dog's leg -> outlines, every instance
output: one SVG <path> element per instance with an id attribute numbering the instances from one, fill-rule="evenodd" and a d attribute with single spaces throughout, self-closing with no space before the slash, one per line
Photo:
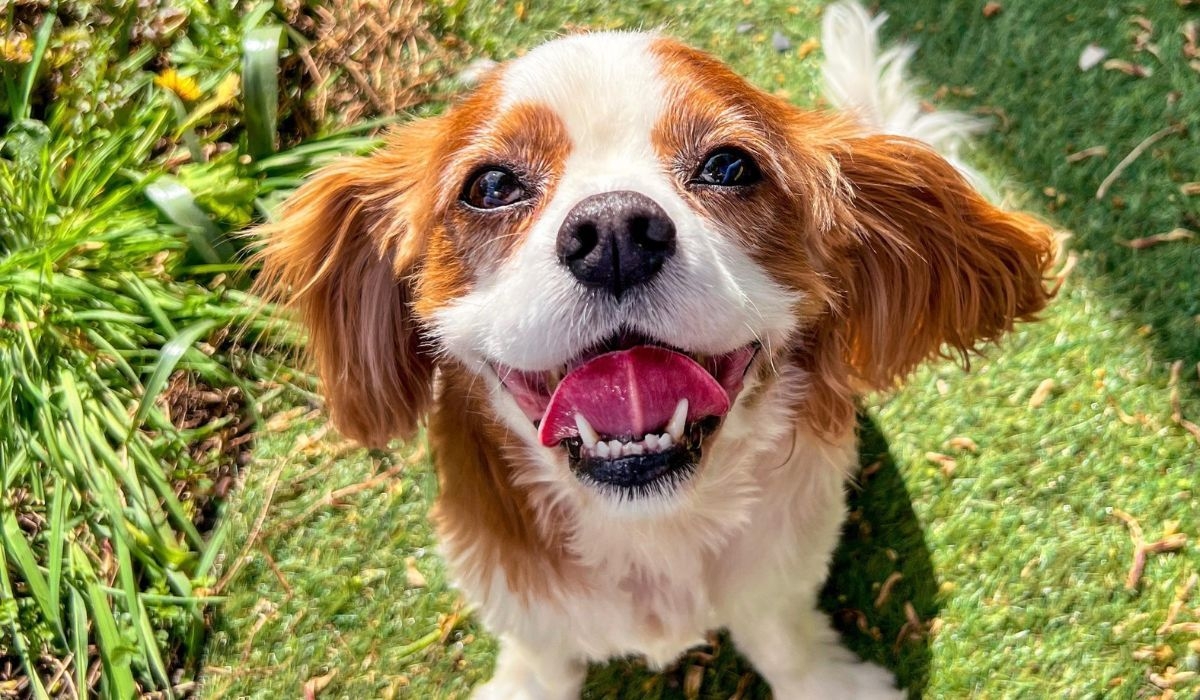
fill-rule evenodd
<path id="1" fill-rule="evenodd" d="M 476 689 L 473 695 L 474 700 L 578 700 L 586 672 L 586 665 L 583 661 L 564 654 L 562 650 L 553 648 L 531 649 L 512 637 L 505 635 L 501 637 L 501 648 L 492 680 Z"/>
<path id="2" fill-rule="evenodd" d="M 753 611 L 743 609 L 738 621 L 729 626 L 736 646 L 751 662 L 772 688 L 774 697 L 789 700 L 824 700 L 834 698 L 849 700 L 897 700 L 906 696 L 896 689 L 892 675 L 888 671 L 873 664 L 863 662 L 840 644 L 836 634 L 822 614 L 806 604 L 802 609 L 764 605 Z"/>

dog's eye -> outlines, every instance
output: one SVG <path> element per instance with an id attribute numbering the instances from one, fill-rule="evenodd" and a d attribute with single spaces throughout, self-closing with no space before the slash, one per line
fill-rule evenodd
<path id="1" fill-rule="evenodd" d="M 761 171 L 748 153 L 736 148 L 721 148 L 709 155 L 693 179 L 693 183 L 726 187 L 751 185 L 761 180 Z"/>
<path id="2" fill-rule="evenodd" d="M 506 170 L 496 169 L 488 169 L 479 172 L 470 179 L 461 199 L 471 207 L 484 210 L 495 209 L 511 205 L 526 199 L 526 191 L 516 176 Z"/>

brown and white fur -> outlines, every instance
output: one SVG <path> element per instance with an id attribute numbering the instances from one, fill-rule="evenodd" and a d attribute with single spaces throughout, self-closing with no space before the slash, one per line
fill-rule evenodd
<path id="1" fill-rule="evenodd" d="M 557 39 L 487 73 L 475 89 L 445 114 L 398 127 L 376 153 L 323 167 L 286 204 L 278 221 L 263 226 L 262 287 L 285 299 L 307 327 L 331 418 L 345 435 L 376 447 L 410 435 L 425 418 L 441 485 L 433 517 L 454 579 L 502 644 L 493 679 L 475 691 L 478 698 L 575 698 L 589 662 L 633 653 L 664 665 L 723 627 L 780 698 L 897 698 L 890 673 L 859 661 L 841 647 L 815 603 L 843 522 L 845 485 L 856 465 L 855 396 L 891 386 L 929 357 L 965 354 L 1042 309 L 1050 296 L 1043 282 L 1055 246 L 1045 224 L 992 206 L 951 163 L 920 138 L 942 148 L 973 126 L 962 116 L 922 116 L 900 78 L 906 53 L 877 53 L 875 20 L 855 5 L 842 4 L 826 19 L 827 90 L 843 112 L 801 110 L 746 83 L 714 58 L 652 33 L 593 33 Z M 553 376 L 617 334 L 630 332 L 700 358 L 756 347 L 743 387 L 717 430 L 703 440 L 703 459 L 691 476 L 646 495 L 602 488 L 573 474 L 564 448 L 539 443 L 537 428 L 501 381 L 509 371 Z M 676 251 L 653 279 L 619 297 L 580 286 L 554 250 L 565 217 L 586 197 L 621 189 L 653 199 L 674 225 Z M 697 184 L 694 174 L 713 150 L 733 146 L 754 159 L 762 179 L 736 191 Z M 520 181 L 519 202 L 482 211 L 462 201 L 478 172 L 499 165 Z M 888 105 L 906 114 L 889 123 Z"/>

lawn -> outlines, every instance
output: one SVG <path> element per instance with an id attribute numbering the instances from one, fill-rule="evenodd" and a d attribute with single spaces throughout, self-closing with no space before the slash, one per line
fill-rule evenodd
<path id="1" fill-rule="evenodd" d="M 979 113 L 995 123 L 971 158 L 1011 206 L 1031 210 L 1072 234 L 1070 271 L 1052 308 L 964 371 L 948 364 L 925 367 L 894 395 L 865 397 L 861 420 L 864 473 L 851 497 L 852 512 L 823 602 L 852 649 L 893 669 L 915 697 L 1196 697 L 1200 685 L 1200 591 L 1188 588 L 1200 571 L 1200 436 L 1188 432 L 1186 419 L 1200 423 L 1200 189 L 1200 2 L 1185 0 L 1066 7 L 1052 0 L 995 3 L 885 0 L 887 38 L 918 43 L 914 69 L 931 104 Z M 438 488 L 421 439 L 387 452 L 366 452 L 337 438 L 301 387 L 260 424 L 252 459 L 220 515 L 217 537 L 193 538 L 178 564 L 133 570 L 120 559 L 120 518 L 174 543 L 157 507 L 81 498 L 72 541 L 101 553 L 92 559 L 52 545 L 69 511 L 52 489 L 3 499 L 7 576 L 63 574 L 64 613 L 83 635 L 29 625 L 48 596 L 0 581 L 0 624 L 18 633 L 0 641 L 0 695 L 33 693 L 11 673 L 28 639 L 47 639 L 38 668 L 50 678 L 57 667 L 103 694 L 132 684 L 130 654 L 142 689 L 193 665 L 203 647 L 200 697 L 457 698 L 490 673 L 496 646 L 448 584 L 426 514 Z M 184 354 L 183 369 L 210 367 L 183 347 L 227 349 L 203 322 L 248 307 L 236 283 L 213 277 L 231 266 L 186 259 L 213 229 L 219 235 L 262 215 L 317 159 L 364 144 L 352 138 L 259 161 L 264 152 L 326 137 L 334 123 L 398 109 L 438 110 L 457 87 L 445 77 L 474 57 L 509 58 L 567 29 L 659 27 L 716 54 L 761 86 L 803 105 L 818 102 L 816 33 L 822 2 L 753 0 L 506 2 L 430 2 L 426 34 L 412 35 L 423 61 L 392 84 L 416 86 L 410 91 L 357 83 L 315 54 L 318 71 L 307 70 L 293 48 L 324 33 L 325 49 L 354 46 L 353 29 L 379 32 L 346 2 L 331 16 L 336 35 L 312 2 L 255 10 L 256 5 L 182 3 L 187 29 L 172 28 L 170 12 L 145 24 L 170 36 L 117 67 L 123 94 L 138 95 L 135 127 L 157 137 L 105 170 L 114 199 L 93 196 L 88 211 L 134 210 L 133 225 L 162 236 L 187 299 L 219 299 L 216 307 L 174 304 L 164 326 L 135 300 L 91 318 L 150 327 L 126 332 L 155 348 Z M 769 692 L 725 640 L 717 637 L 661 675 L 625 659 L 594 668 L 585 693 L 590 698 L 763 698 Z M 197 79 L 204 99 L 184 100 L 193 116 L 237 69 L 251 28 L 289 23 L 278 94 L 257 84 L 244 106 L 222 102 L 189 129 L 150 78 L 171 64 Z M 214 227 L 170 218 L 129 181 L 129 169 L 178 176 Z M 132 348 L 127 390 L 105 409 L 125 421 L 155 394 L 156 356 Z M 209 378 L 274 396 L 258 379 L 268 360 L 246 372 L 225 355 Z M 159 670 L 147 648 L 170 633 L 184 659 Z M 58 173 L 74 173 L 76 141 L 52 140 Z M 30 472 L 13 469 L 11 441 L 0 440 L 0 467 L 6 486 Z M 1084 72 L 1078 60 L 1089 43 L 1107 50 L 1106 60 Z M 25 536 L 52 562 L 39 568 L 13 543 Z M 0 349 L 22 327 L 0 316 Z M 189 463 L 183 483 L 214 486 Z M 366 83 L 390 69 L 363 61 Z M 164 276 L 161 264 L 135 268 L 150 280 Z M 1148 238 L 1178 229 L 1193 231 L 1153 245 Z M 19 391 L 14 374 L 0 374 L 0 390 Z M 1137 552 L 1147 549 L 1143 570 L 1130 579 Z M 266 103 L 282 106 L 273 132 Z M 86 104 L 78 87 L 62 104 Z M 95 56 L 127 47 L 95 44 Z M 779 52 L 776 32 L 791 42 Z"/>
<path id="2" fill-rule="evenodd" d="M 1070 10 L 1051 0 L 1004 3 L 985 12 L 983 2 L 882 2 L 892 15 L 884 33 L 920 44 L 915 65 L 931 103 L 987 115 L 996 125 L 972 156 L 1012 206 L 1035 211 L 1071 233 L 1072 269 L 1053 308 L 964 372 L 950 364 L 923 368 L 896 394 L 866 398 L 862 418 L 864 476 L 823 603 L 854 650 L 893 668 L 915 697 L 1192 697 L 1200 688 L 1200 593 L 1186 589 L 1200 569 L 1199 441 L 1172 416 L 1200 418 L 1200 240 L 1183 238 L 1141 248 L 1128 242 L 1181 228 L 1200 231 L 1200 196 L 1183 185 L 1200 179 L 1200 69 L 1184 23 L 1200 23 L 1196 3 L 1126 3 Z M 240 571 L 231 583 L 208 660 L 205 696 L 282 697 L 310 691 L 333 697 L 462 697 L 490 671 L 496 645 L 449 588 L 425 514 L 437 488 L 420 443 L 387 455 L 354 450 L 327 432 L 318 414 L 297 412 L 263 435 L 247 482 L 228 509 Z M 471 4 L 454 27 L 478 55 L 504 59 L 566 29 L 658 27 L 721 56 L 756 83 L 802 104 L 814 103 L 820 53 L 804 42 L 816 32 L 821 3 L 746 2 L 530 3 Z M 722 639 L 661 675 L 649 674 L 632 660 L 595 667 L 585 693 L 594 698 L 766 697 L 768 691 Z M 1146 544 L 1166 539 L 1168 552 L 1151 552 L 1137 581 L 1128 581 L 1138 524 Z M 1136 145 L 1167 128 L 1097 199 L 1098 185 Z M 1089 43 L 1107 48 L 1111 62 L 1081 71 L 1078 56 Z M 771 46 L 778 31 L 791 41 L 782 53 Z"/>

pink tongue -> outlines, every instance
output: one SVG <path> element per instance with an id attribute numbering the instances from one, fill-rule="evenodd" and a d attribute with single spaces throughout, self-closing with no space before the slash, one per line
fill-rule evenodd
<path id="1" fill-rule="evenodd" d="M 539 428 L 539 440 L 548 447 L 579 434 L 574 415 L 580 412 L 602 437 L 640 438 L 648 433 L 663 431 L 681 398 L 688 399 L 688 423 L 708 416 L 723 416 L 730 408 L 729 394 L 712 375 L 689 357 L 667 349 L 653 346 L 639 346 L 600 355 L 573 370 L 563 378 L 550 399 Z"/>

